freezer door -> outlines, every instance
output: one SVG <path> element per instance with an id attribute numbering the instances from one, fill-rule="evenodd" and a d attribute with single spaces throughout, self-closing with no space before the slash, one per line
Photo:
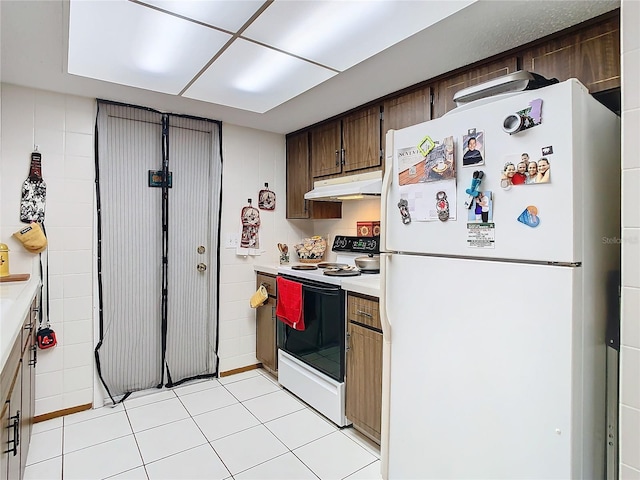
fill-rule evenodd
<path id="1" fill-rule="evenodd" d="M 619 157 L 619 123 L 617 117 L 591 97 L 585 87 L 574 79 L 545 88 L 509 96 L 430 121 L 387 134 L 385 178 L 383 184 L 383 250 L 390 251 L 567 263 L 584 261 L 590 249 L 610 248 L 603 239 L 619 238 L 619 180 L 612 169 Z M 528 153 L 530 160 L 539 161 L 546 147 L 551 147 L 553 153 L 545 155 L 550 162 L 551 182 L 547 183 L 501 187 L 501 177 L 505 163 L 518 163 L 523 153 Z M 456 179 L 434 181 L 440 176 L 447 178 L 451 169 L 422 161 L 423 155 L 416 154 L 417 146 L 428 136 L 437 143 L 452 135 Z M 479 190 L 491 194 L 488 216 L 491 226 L 481 232 L 494 242 L 478 247 L 477 232 L 473 225 L 482 221 L 482 214 L 476 215 L 474 202 L 469 210 L 465 205 L 475 170 L 485 172 Z M 529 106 L 535 99 L 542 99 L 542 119 L 539 125 L 511 135 L 502 130 L 506 117 Z M 473 128 L 482 142 L 484 164 L 463 165 L 464 140 Z M 450 219 L 441 222 L 437 216 L 437 197 L 440 190 L 446 192 Z M 529 206 L 536 207 L 538 222 L 522 223 L 519 219 Z M 412 222 L 406 224 L 398 203 L 407 200 Z M 407 167 L 415 161 L 421 162 L 414 167 Z M 428 216 L 433 221 L 420 221 Z M 417 181 L 429 177 L 430 182 Z M 430 145 L 425 141 L 423 152 Z"/>
<path id="2" fill-rule="evenodd" d="M 487 261 L 392 255 L 386 266 L 386 311 L 391 327 L 390 377 L 389 426 L 387 466 L 389 479 L 443 479 L 447 478 L 510 479 L 524 478 L 539 479 L 601 478 L 604 467 L 604 372 L 599 364 L 604 350 L 601 334 L 599 342 L 591 326 L 585 324 L 580 306 L 581 268 L 532 265 Z"/>

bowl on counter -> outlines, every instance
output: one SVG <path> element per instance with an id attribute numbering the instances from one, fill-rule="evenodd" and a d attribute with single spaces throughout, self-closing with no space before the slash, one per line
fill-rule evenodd
<path id="1" fill-rule="evenodd" d="M 301 263 L 318 263 L 322 262 L 327 245 L 326 239 L 320 236 L 315 236 L 303 239 L 302 243 L 293 246 Z"/>

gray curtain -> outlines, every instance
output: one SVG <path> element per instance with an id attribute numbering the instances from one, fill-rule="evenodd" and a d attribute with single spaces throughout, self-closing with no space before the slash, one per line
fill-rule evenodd
<path id="1" fill-rule="evenodd" d="M 163 171 L 163 114 L 147 109 L 98 101 L 96 169 L 99 231 L 98 261 L 100 315 L 100 341 L 96 347 L 96 360 L 100 377 L 112 400 L 138 390 L 178 383 L 190 378 L 217 374 L 218 250 L 222 164 L 220 126 L 219 122 L 168 115 L 168 150 L 168 169 L 171 173 L 171 187 L 166 189 L 168 198 L 167 237 L 163 241 L 163 188 L 150 186 L 150 171 Z M 166 297 L 167 313 L 163 321 L 163 284 L 167 285 Z M 167 270 L 163 280 L 164 242 L 166 246 Z M 197 271 L 198 264 L 206 265 L 206 271 Z"/>

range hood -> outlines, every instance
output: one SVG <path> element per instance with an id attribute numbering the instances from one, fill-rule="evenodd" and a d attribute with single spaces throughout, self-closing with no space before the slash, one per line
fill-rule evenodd
<path id="1" fill-rule="evenodd" d="M 378 197 L 381 195 L 382 180 L 382 171 L 378 171 L 324 180 L 314 182 L 314 189 L 304 195 L 305 200 L 324 201 L 333 201 L 352 200 L 365 198 Z"/>

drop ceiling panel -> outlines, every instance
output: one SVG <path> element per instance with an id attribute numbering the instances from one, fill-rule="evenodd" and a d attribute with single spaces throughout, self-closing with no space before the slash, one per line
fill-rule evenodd
<path id="1" fill-rule="evenodd" d="M 343 71 L 466 7 L 476 0 L 442 1 L 302 1 L 297 2 L 276 0 L 243 32 L 242 36 L 339 70 Z M 428 56 L 436 51 L 434 47 L 425 46 L 424 57 L 406 60 L 420 62 L 428 61 Z"/>
<path id="2" fill-rule="evenodd" d="M 68 73 L 130 86 L 177 95 L 229 39 L 231 35 L 156 11 L 147 7 L 123 0 L 105 2 L 71 0 L 70 12 Z"/>
<path id="3" fill-rule="evenodd" d="M 185 97 L 234 107 L 259 113 L 263 113 L 336 75 L 336 72 L 262 46 L 238 38 L 192 85 L 184 94 Z"/>
<path id="4" fill-rule="evenodd" d="M 261 0 L 209 0 L 205 1 L 201 0 L 143 0 L 143 3 L 151 5 L 203 23 L 229 31 L 235 32 L 242 27 L 261 6 L 264 2 Z"/>

